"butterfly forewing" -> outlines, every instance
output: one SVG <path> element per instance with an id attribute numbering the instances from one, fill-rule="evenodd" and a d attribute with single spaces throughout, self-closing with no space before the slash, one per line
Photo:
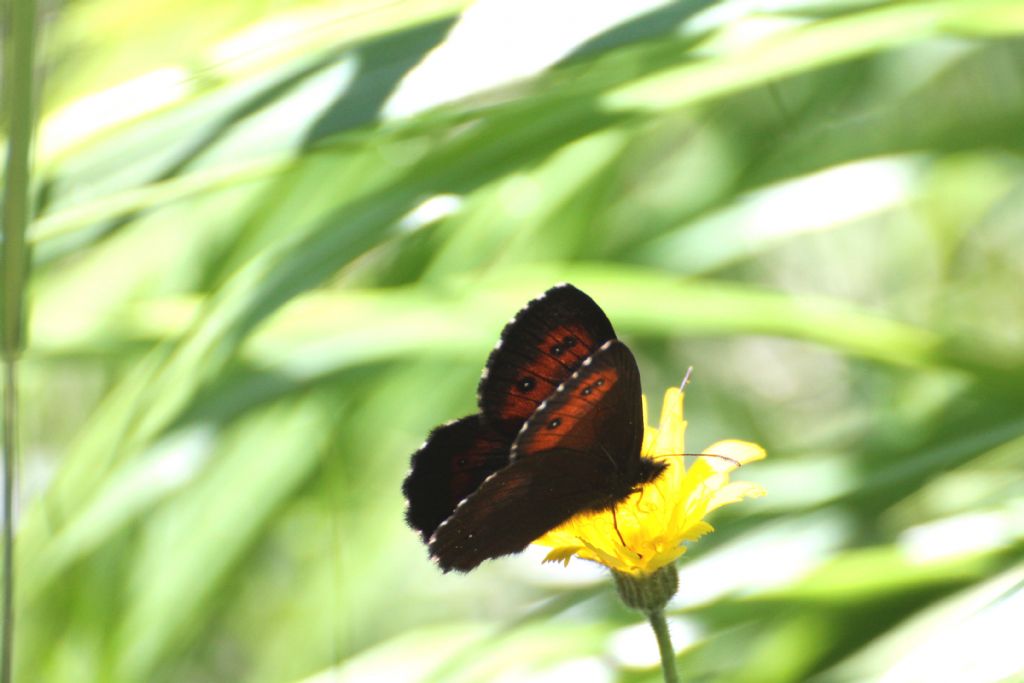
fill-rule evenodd
<path id="1" fill-rule="evenodd" d="M 573 372 L 594 349 L 607 339 L 614 337 L 614 331 L 601 309 L 584 293 L 568 284 L 554 286 L 523 308 L 504 329 L 499 343 L 489 358 L 478 391 L 481 413 L 437 428 L 412 458 L 411 470 L 402 487 L 408 502 L 407 521 L 426 540 L 453 511 L 458 503 L 475 490 L 488 475 L 507 465 L 510 444 L 522 425 L 539 403 Z"/>
<path id="2" fill-rule="evenodd" d="M 639 372 L 633 355 L 625 344 L 613 339 L 606 343 L 539 407 L 523 426 L 511 449 L 511 460 L 557 448 L 596 452 L 603 457 L 611 457 L 619 469 L 627 471 L 632 461 L 639 458 L 643 435 L 642 401 Z"/>
<path id="3" fill-rule="evenodd" d="M 615 337 L 614 330 L 604 313 L 591 298 L 571 285 L 563 284 L 552 288 L 523 308 L 504 329 L 498 345 L 489 357 L 478 390 L 478 399 L 483 420 L 500 432 L 513 438 L 523 423 L 552 392 L 581 366 L 584 361 L 605 342 Z"/>

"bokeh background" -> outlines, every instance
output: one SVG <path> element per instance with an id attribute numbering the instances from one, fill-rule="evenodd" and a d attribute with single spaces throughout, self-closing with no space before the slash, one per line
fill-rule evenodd
<path id="1" fill-rule="evenodd" d="M 596 298 L 637 356 L 653 410 L 690 364 L 697 369 L 687 396 L 690 451 L 729 436 L 763 443 L 770 458 L 739 473 L 770 492 L 711 518 L 718 530 L 688 551 L 670 616 L 684 681 L 792 682 L 1024 681 L 1024 409 L 1024 3 L 1009 1 L 525 1 L 70 0 L 46 5 L 38 50 L 44 88 L 37 145 L 29 347 L 23 362 L 16 680 L 28 682 L 660 681 L 655 641 L 640 616 L 619 606 L 606 575 L 582 562 L 541 566 L 542 551 L 488 563 L 469 576 L 440 575 L 404 522 L 400 486 L 409 458 L 432 425 L 474 411 L 475 384 L 503 323 L 526 301 L 555 282 L 569 280 Z"/>

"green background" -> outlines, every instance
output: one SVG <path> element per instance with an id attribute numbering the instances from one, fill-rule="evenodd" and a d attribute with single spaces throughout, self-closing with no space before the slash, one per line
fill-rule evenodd
<path id="1" fill-rule="evenodd" d="M 464 2 L 78 0 L 47 9 L 37 52 L 45 80 L 35 170 L 28 348 L 23 361 L 16 673 L 19 681 L 659 681 L 652 634 L 616 601 L 608 578 L 580 563 L 541 567 L 537 552 L 488 563 L 469 576 L 440 575 L 404 521 L 400 484 L 412 453 L 433 425 L 473 411 L 478 372 L 506 319 L 553 282 L 570 281 L 596 298 L 637 356 L 653 411 L 690 364 L 697 369 L 687 397 L 689 451 L 730 436 L 764 444 L 769 458 L 738 473 L 767 487 L 768 496 L 715 513 L 716 533 L 695 544 L 681 562 L 681 591 L 669 610 L 684 681 L 1021 681 L 1020 623 L 1024 616 L 1024 226 L 1024 4 L 1006 1 L 856 2 L 666 2 L 595 24 L 605 5 L 481 3 L 452 34 Z M 497 79 L 507 61 L 534 75 L 430 108 L 467 67 Z"/>

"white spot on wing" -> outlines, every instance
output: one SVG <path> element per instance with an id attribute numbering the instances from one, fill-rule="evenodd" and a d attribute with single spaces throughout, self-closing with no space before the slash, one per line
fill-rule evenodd
<path id="1" fill-rule="evenodd" d="M 449 517 L 444 520 L 435 530 L 428 541 L 428 548 L 434 544 L 437 538 L 438 533 L 449 523 L 458 511 L 461 508 L 474 496 L 479 492 L 481 488 L 502 471 L 500 468 L 499 470 L 488 475 L 481 483 L 476 490 L 464 498 L 458 503 Z"/>

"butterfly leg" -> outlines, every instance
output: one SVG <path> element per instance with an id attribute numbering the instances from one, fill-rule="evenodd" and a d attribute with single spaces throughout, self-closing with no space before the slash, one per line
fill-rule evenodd
<path id="1" fill-rule="evenodd" d="M 628 549 L 628 546 L 625 541 L 618 527 L 616 511 L 616 507 L 612 507 L 613 526 L 619 538 L 622 545 Z"/>
<path id="2" fill-rule="evenodd" d="M 639 492 L 640 496 L 637 500 L 637 507 L 641 503 L 643 499 L 644 487 L 639 487 L 635 489 L 634 488 L 633 493 L 635 493 Z"/>
<path id="3" fill-rule="evenodd" d="M 612 507 L 613 526 L 623 546 L 628 550 L 632 551 L 626 543 L 618 527 L 616 511 L 616 507 Z M 641 554 L 637 553 L 638 556 L 642 558 Z"/>

